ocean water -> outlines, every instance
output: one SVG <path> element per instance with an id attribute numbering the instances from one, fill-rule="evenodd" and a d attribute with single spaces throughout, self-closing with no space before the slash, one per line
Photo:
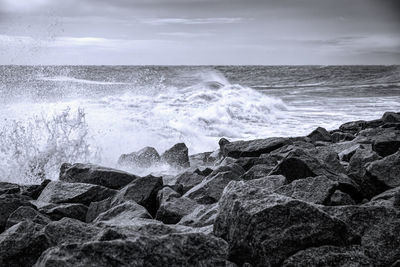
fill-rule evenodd
<path id="1" fill-rule="evenodd" d="M 231 140 L 264 138 L 275 136 L 297 136 L 307 134 L 319 125 L 332 130 L 346 121 L 378 118 L 386 111 L 400 111 L 400 66 L 188 66 L 0 66 L 0 180 L 20 182 L 36 182 L 38 176 L 57 179 L 59 165 L 64 162 L 92 162 L 115 168 L 120 154 L 136 151 L 146 146 L 154 146 L 160 153 L 178 142 L 186 142 L 191 154 L 218 149 L 218 141 L 222 136 Z M 159 171 L 153 170 L 128 170 L 140 174 Z"/>

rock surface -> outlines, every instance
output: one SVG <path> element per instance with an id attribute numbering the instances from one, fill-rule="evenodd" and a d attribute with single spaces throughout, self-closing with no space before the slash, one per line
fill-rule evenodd
<path id="1" fill-rule="evenodd" d="M 160 162 L 160 156 L 155 148 L 151 147 L 146 147 L 138 151 L 129 154 L 125 154 L 121 155 L 118 161 L 118 164 L 124 166 L 129 166 L 135 168 L 148 168 Z"/>
<path id="2" fill-rule="evenodd" d="M 164 152 L 161 156 L 161 160 L 174 167 L 179 167 L 186 168 L 190 167 L 190 163 L 189 159 L 188 150 L 187 146 L 183 143 L 179 143 L 177 144 L 176 144 L 172 147 Z"/>

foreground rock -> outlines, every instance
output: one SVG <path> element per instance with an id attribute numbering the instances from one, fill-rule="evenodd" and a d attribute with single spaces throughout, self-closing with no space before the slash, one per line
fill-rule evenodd
<path id="1" fill-rule="evenodd" d="M 148 168 L 160 162 L 160 156 L 155 148 L 151 147 L 146 147 L 138 151 L 128 154 L 122 154 L 119 159 L 118 162 L 119 165 L 127 166 L 135 168 Z"/>
<path id="2" fill-rule="evenodd" d="M 395 187 L 400 186 L 400 150 L 396 153 L 379 160 L 372 162 L 367 168 L 368 173 L 379 181 L 385 185 L 390 188 L 394 188 Z"/>
<path id="3" fill-rule="evenodd" d="M 113 189 L 119 189 L 123 187 L 132 181 L 139 177 L 129 173 L 114 169 L 100 166 L 92 164 L 87 164 L 77 163 L 72 165 L 67 163 L 65 163 L 61 166 L 59 179 L 62 181 L 74 183 L 85 183 L 103 186 Z"/>
<path id="4" fill-rule="evenodd" d="M 188 150 L 187 146 L 183 143 L 179 143 L 177 144 L 176 144 L 171 148 L 164 152 L 161 156 L 161 160 L 174 167 L 179 167 L 186 168 L 190 167 L 190 163 L 189 159 Z"/>
<path id="5" fill-rule="evenodd" d="M 4 231 L 8 217 L 16 210 L 20 207 L 24 206 L 35 207 L 28 201 L 30 200 L 28 197 L 15 194 L 6 194 L 4 195 L 0 195 L 0 233 Z"/>
<path id="6" fill-rule="evenodd" d="M 7 220 L 6 227 L 7 228 L 9 228 L 16 224 L 17 224 L 25 220 L 28 220 L 41 225 L 46 225 L 51 222 L 51 219 L 30 206 L 21 206 L 12 213 L 9 216 Z"/>

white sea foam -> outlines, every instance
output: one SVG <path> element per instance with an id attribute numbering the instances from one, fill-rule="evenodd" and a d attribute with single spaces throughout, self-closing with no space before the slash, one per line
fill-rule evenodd
<path id="1" fill-rule="evenodd" d="M 123 85 L 128 84 L 130 83 L 116 82 L 94 81 L 95 80 L 80 79 L 72 77 L 65 76 L 61 76 L 47 77 L 39 76 L 38 75 L 37 80 L 48 81 L 64 83 L 79 83 L 83 84 L 100 85 Z"/>

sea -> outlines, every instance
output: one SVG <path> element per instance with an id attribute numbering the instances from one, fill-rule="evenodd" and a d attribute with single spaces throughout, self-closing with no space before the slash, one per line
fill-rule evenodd
<path id="1" fill-rule="evenodd" d="M 0 181 L 35 183 L 44 178 L 57 179 L 60 165 L 64 162 L 88 162 L 110 167 L 119 167 L 139 175 L 161 172 L 175 172 L 164 165 L 144 170 L 118 166 L 117 162 L 120 154 L 133 152 L 147 146 L 155 147 L 160 154 L 178 142 L 183 142 L 189 147 L 189 154 L 218 150 L 218 140 L 223 137 L 232 140 L 247 140 L 279 136 L 297 136 L 306 135 L 319 126 L 332 130 L 349 121 L 378 119 L 386 111 L 400 111 L 400 66 L 12 66 L 2 65 L 0 69 Z"/>

